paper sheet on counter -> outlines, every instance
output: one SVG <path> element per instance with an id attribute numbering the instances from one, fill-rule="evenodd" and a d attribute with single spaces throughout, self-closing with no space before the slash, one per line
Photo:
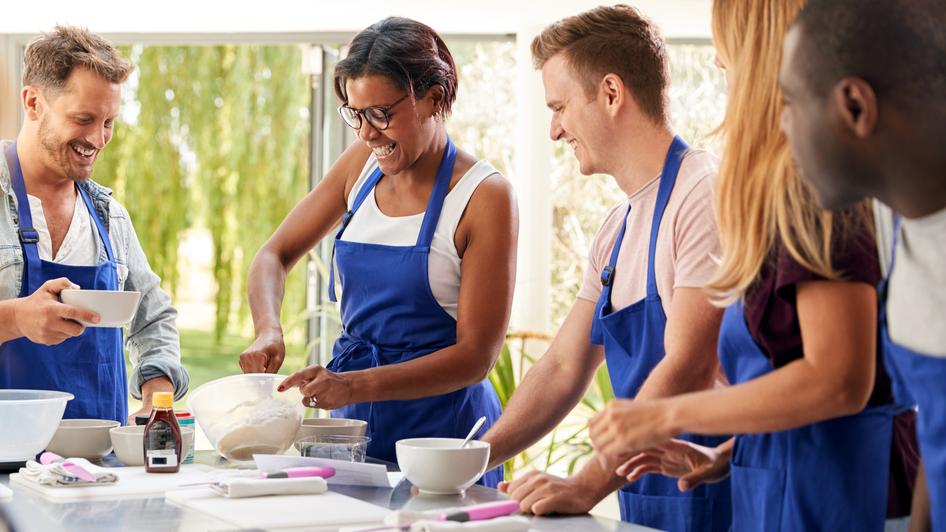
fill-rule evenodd
<path id="1" fill-rule="evenodd" d="M 262 471 L 274 471 L 293 467 L 316 466 L 327 466 L 335 468 L 336 472 L 334 476 L 327 479 L 329 484 L 392 488 L 398 484 L 403 477 L 403 473 L 395 472 L 388 472 L 385 466 L 380 464 L 361 463 L 328 459 L 297 456 L 255 454 L 254 459 L 258 469 Z"/>

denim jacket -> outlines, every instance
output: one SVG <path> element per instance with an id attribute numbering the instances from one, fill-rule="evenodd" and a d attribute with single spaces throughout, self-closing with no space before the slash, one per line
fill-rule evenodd
<path id="1" fill-rule="evenodd" d="M 174 385 L 176 400 L 186 395 L 189 384 L 189 375 L 181 363 L 179 335 L 176 326 L 177 311 L 172 307 L 170 297 L 160 286 L 160 279 L 151 269 L 139 242 L 127 210 L 112 197 L 109 189 L 89 180 L 78 183 L 89 196 L 108 233 L 117 266 L 119 290 L 141 291 L 142 295 L 137 313 L 125 333 L 125 346 L 134 369 L 129 378 L 129 389 L 135 398 L 141 399 L 141 386 L 145 381 L 166 375 Z M 18 297 L 21 289 L 24 265 L 22 250 L 17 233 L 18 223 L 17 203 L 5 157 L 0 154 L 0 301 Z M 97 253 L 101 264 L 107 257 L 104 245 L 97 239 Z M 0 144 L 0 153 L 11 143 L 3 140 Z"/>

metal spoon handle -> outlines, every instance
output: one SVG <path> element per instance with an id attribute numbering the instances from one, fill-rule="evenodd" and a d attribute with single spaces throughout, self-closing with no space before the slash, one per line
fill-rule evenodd
<path id="1" fill-rule="evenodd" d="M 461 448 L 466 447 L 475 434 L 476 434 L 485 422 L 487 417 L 481 416 L 476 422 L 469 433 L 464 440 L 460 447 Z"/>

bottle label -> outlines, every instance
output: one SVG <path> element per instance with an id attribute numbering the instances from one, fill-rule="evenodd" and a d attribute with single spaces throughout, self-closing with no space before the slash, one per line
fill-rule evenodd
<path id="1" fill-rule="evenodd" d="M 170 449 L 168 450 L 147 450 L 146 457 L 148 467 L 153 468 L 173 468 L 178 466 L 178 455 L 174 449 Z"/>

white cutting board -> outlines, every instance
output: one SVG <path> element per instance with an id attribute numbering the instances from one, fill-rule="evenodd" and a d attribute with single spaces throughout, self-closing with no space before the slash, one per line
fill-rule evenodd
<path id="1" fill-rule="evenodd" d="M 167 502 L 198 511 L 238 527 L 267 529 L 309 527 L 337 527 L 355 525 L 380 525 L 390 510 L 331 491 L 316 495 L 285 495 L 228 499 L 205 488 L 170 491 L 165 495 Z"/>
<path id="2" fill-rule="evenodd" d="M 119 475 L 119 481 L 113 484 L 86 486 L 45 486 L 26 479 L 19 473 L 10 474 L 10 486 L 15 490 L 25 488 L 55 502 L 70 502 L 80 500 L 124 499 L 133 498 L 143 498 L 153 496 L 163 496 L 166 491 L 176 488 L 183 484 L 211 481 L 214 468 L 201 464 L 182 465 L 178 473 L 146 473 L 143 466 L 133 467 L 110 468 L 109 472 Z"/>

